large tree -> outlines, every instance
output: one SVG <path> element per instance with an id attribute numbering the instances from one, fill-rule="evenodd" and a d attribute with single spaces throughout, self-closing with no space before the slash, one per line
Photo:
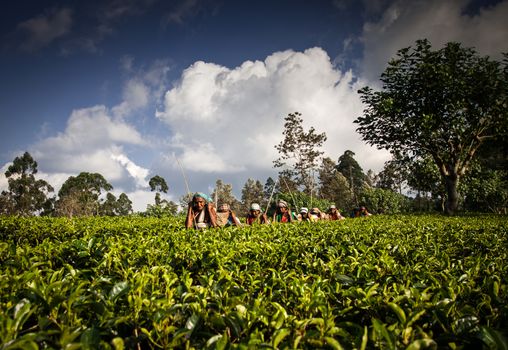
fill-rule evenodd
<path id="1" fill-rule="evenodd" d="M 99 214 L 100 207 L 99 198 L 102 190 L 108 191 L 114 188 L 112 187 L 100 173 L 95 173 L 81 172 L 77 177 L 71 176 L 65 181 L 58 193 L 59 198 L 56 204 L 57 208 L 57 212 L 63 215 L 71 217 L 75 215 L 85 216 L 88 215 L 95 215 Z"/>
<path id="2" fill-rule="evenodd" d="M 391 190 L 397 192 L 401 195 L 403 186 L 407 179 L 408 173 L 406 165 L 404 162 L 401 162 L 397 159 L 392 159 L 392 160 L 385 162 L 384 166 L 381 172 L 377 176 L 377 181 L 375 187 L 385 189 Z"/>
<path id="3" fill-rule="evenodd" d="M 132 203 L 132 202 L 129 198 L 125 193 L 121 193 L 117 200 L 116 205 L 116 211 L 117 215 L 123 216 L 127 216 L 133 212 Z"/>
<path id="4" fill-rule="evenodd" d="M 24 216 L 33 215 L 45 209 L 51 201 L 48 197 L 48 193 L 53 192 L 53 187 L 43 180 L 34 178 L 37 171 L 37 163 L 27 151 L 21 156 L 15 158 L 12 165 L 10 165 L 5 173 L 8 183 L 8 191 L 3 191 L 1 195 L 0 206 L 1 204 L 0 213 L 9 214 L 15 214 Z"/>
<path id="5" fill-rule="evenodd" d="M 327 139 L 325 132 L 318 134 L 313 126 L 306 132 L 303 127 L 303 120 L 300 113 L 290 113 L 284 119 L 285 121 L 283 134 L 284 138 L 279 144 L 275 146 L 280 155 L 280 157 L 274 161 L 274 168 L 282 168 L 286 166 L 290 166 L 286 173 L 295 181 L 302 186 L 305 193 L 310 194 L 315 186 L 314 177 L 314 170 L 319 164 L 321 155 L 324 153 L 318 150 Z"/>
<path id="6" fill-rule="evenodd" d="M 354 159 L 355 153 L 350 150 L 346 150 L 339 158 L 336 168 L 347 180 L 349 184 L 354 200 L 355 204 L 358 205 L 358 199 L 367 181 L 366 175 L 364 174 L 363 170 L 356 160 Z"/>
<path id="7" fill-rule="evenodd" d="M 339 208 L 342 210 L 349 210 L 355 204 L 349 183 L 342 173 L 337 170 L 337 164 L 329 157 L 323 158 L 319 173 L 320 186 L 319 191 L 319 198 L 327 200 L 334 203 Z"/>
<path id="8" fill-rule="evenodd" d="M 117 200 L 116 196 L 109 192 L 108 192 L 104 201 L 100 206 L 100 214 L 106 216 L 116 216 Z"/>
<path id="9" fill-rule="evenodd" d="M 485 140 L 506 131 L 508 122 L 507 113 L 508 69 L 506 60 L 499 62 L 478 55 L 474 49 L 462 47 L 459 43 L 449 43 L 439 50 L 432 50 L 430 42 L 426 40 L 419 40 L 414 47 L 410 47 L 399 50 L 396 58 L 390 61 L 387 68 L 381 76 L 382 91 L 375 91 L 368 86 L 359 90 L 362 102 L 366 105 L 363 115 L 354 121 L 360 126 L 356 129 L 369 144 L 389 150 L 395 154 L 410 158 L 431 157 L 438 168 L 447 192 L 446 211 L 449 215 L 456 211 L 458 204 L 458 185 L 461 178 L 466 172 L 478 149 Z"/>

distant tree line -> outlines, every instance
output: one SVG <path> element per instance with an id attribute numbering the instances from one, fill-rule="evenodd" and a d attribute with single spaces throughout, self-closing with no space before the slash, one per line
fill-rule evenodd
<path id="1" fill-rule="evenodd" d="M 303 116 L 297 112 L 288 114 L 284 119 L 283 140 L 275 146 L 280 156 L 274 161 L 274 168 L 279 170 L 277 179 L 267 178 L 264 184 L 259 180 L 249 178 L 241 189 L 241 200 L 234 197 L 232 186 L 217 179 L 211 198 L 217 205 L 227 203 L 240 215 L 245 215 L 253 202 L 272 210 L 276 199 L 285 199 L 296 210 L 303 206 L 324 208 L 333 204 L 347 213 L 352 207 L 365 206 L 375 213 L 423 212 L 434 211 L 453 214 L 459 211 L 507 213 L 508 202 L 508 55 L 500 62 L 478 55 L 472 48 L 465 48 L 457 43 L 448 43 L 440 50 L 433 50 L 428 40 L 419 40 L 414 47 L 400 49 L 381 76 L 382 88 L 379 92 L 367 86 L 358 91 L 365 106 L 363 114 L 354 121 L 358 126 L 357 130 L 367 143 L 392 152 L 392 158 L 377 175 L 371 170 L 364 173 L 351 150 L 347 150 L 335 160 L 324 156 L 320 149 L 327 138 L 326 133 L 319 133 L 311 126 L 307 132 L 303 126 Z M 110 192 L 113 188 L 101 174 L 83 172 L 66 180 L 56 196 L 50 196 L 55 189 L 45 181 L 35 178 L 37 163 L 27 151 L 22 157 L 16 157 L 5 173 L 8 180 L 8 190 L 0 193 L 0 215 L 53 215 L 57 216 L 128 215 L 132 214 L 132 203 L 124 192 L 117 198 Z M 166 193 L 169 188 L 164 178 L 156 175 L 149 180 L 150 190 L 156 192 L 154 204 L 150 204 L 142 215 L 159 217 L 178 214 L 178 204 L 161 199 L 161 192 Z M 185 194 L 180 199 L 180 208 L 186 208 L 193 194 Z"/>

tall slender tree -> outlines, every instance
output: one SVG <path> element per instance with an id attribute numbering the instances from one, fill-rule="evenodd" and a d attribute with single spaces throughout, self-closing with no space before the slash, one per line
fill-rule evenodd
<path id="1" fill-rule="evenodd" d="M 299 112 L 294 113 L 290 113 L 284 119 L 285 121 L 283 135 L 283 139 L 279 144 L 275 146 L 280 155 L 274 162 L 274 168 L 280 168 L 289 167 L 285 170 L 285 176 L 297 183 L 300 184 L 306 194 L 310 194 L 316 185 L 314 180 L 315 170 L 319 164 L 321 155 L 325 153 L 319 150 L 327 138 L 325 133 L 317 133 L 313 126 L 306 132 L 303 127 L 303 120 Z"/>
<path id="2" fill-rule="evenodd" d="M 350 150 L 346 150 L 343 155 L 340 156 L 336 167 L 337 171 L 339 172 L 347 179 L 355 204 L 358 205 L 358 200 L 365 184 L 366 180 L 366 176 L 363 172 L 363 170 L 356 160 L 354 159 L 355 153 Z"/>
<path id="3" fill-rule="evenodd" d="M 160 192 L 168 193 L 167 192 L 169 188 L 164 178 L 158 175 L 156 175 L 149 179 L 149 185 L 152 192 L 156 190 L 155 201 L 155 205 L 160 205 L 162 204 L 160 194 Z"/>

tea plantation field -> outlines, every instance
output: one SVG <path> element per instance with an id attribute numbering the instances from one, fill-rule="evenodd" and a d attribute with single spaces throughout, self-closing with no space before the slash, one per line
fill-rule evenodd
<path id="1" fill-rule="evenodd" d="M 133 217 L 119 218 L 0 218 L 0 349 L 260 349 L 376 349 L 506 349 L 508 324 L 508 217 L 374 216 L 335 222 L 289 224 L 236 228 L 214 229 L 201 232 L 183 229 L 183 218 L 158 219 Z"/>

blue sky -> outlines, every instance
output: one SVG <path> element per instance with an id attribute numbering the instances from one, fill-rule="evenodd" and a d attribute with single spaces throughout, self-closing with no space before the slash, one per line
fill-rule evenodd
<path id="1" fill-rule="evenodd" d="M 1 14 L 0 89 L 0 190 L 8 187 L 3 173 L 13 158 L 28 150 L 39 163 L 39 177 L 48 181 L 58 190 L 65 179 L 82 171 L 99 172 L 113 185 L 115 194 L 127 193 L 138 210 L 144 210 L 153 197 L 147 186 L 148 179 L 155 174 L 165 177 L 170 189 L 166 198 L 176 201 L 187 191 L 176 158 L 182 164 L 192 191 L 211 192 L 217 178 L 232 184 L 237 197 L 247 178 L 259 179 L 263 183 L 278 172 L 271 165 L 277 155 L 274 147 L 282 138 L 283 117 L 296 110 L 303 114 L 305 125 L 327 133 L 328 139 L 323 148 L 325 155 L 335 160 L 346 150 L 352 150 L 363 169 L 378 172 L 389 157 L 386 153 L 367 146 L 361 140 L 352 121 L 361 115 L 363 107 L 356 91 L 366 85 L 377 87 L 379 74 L 398 49 L 411 45 L 418 39 L 428 38 L 436 48 L 449 41 L 459 41 L 497 59 L 508 50 L 508 0 L 502 1 L 400 1 L 388 0 L 366 1 L 341 0 L 205 1 L 191 0 L 24 1 L 12 2 Z"/>

